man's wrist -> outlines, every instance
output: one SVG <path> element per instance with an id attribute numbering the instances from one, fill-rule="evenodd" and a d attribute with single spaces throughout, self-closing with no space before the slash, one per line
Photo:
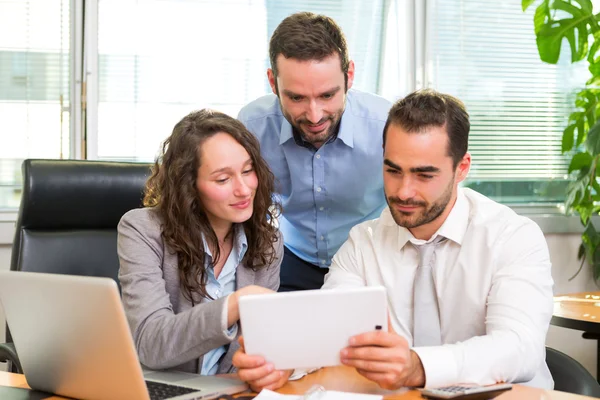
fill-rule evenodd
<path id="1" fill-rule="evenodd" d="M 412 367 L 411 369 L 412 371 L 408 378 L 405 386 L 414 387 L 424 387 L 426 382 L 425 372 L 420 358 L 416 352 L 410 349 L 411 363 Z"/>

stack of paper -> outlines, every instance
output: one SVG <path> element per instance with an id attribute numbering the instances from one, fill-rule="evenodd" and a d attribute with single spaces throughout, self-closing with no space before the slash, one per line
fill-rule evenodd
<path id="1" fill-rule="evenodd" d="M 255 397 L 254 400 L 323 400 L 382 400 L 384 396 L 380 395 L 361 394 L 333 391 L 318 392 L 313 394 L 309 399 L 306 399 L 304 395 L 290 395 L 280 394 L 269 390 L 263 389 L 258 396 Z"/>

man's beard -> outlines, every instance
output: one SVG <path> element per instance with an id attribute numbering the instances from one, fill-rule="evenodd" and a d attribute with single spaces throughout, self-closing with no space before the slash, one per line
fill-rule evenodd
<path id="1" fill-rule="evenodd" d="M 330 121 L 329 127 L 325 130 L 317 134 L 309 133 L 302 129 L 302 125 L 311 124 L 305 119 L 301 119 L 297 121 L 290 122 L 295 132 L 299 134 L 304 141 L 316 145 L 323 144 L 330 140 L 330 138 L 336 135 L 339 128 L 341 117 L 341 112 L 335 114 L 324 118 L 316 124 L 311 125 L 319 125 L 328 121 Z"/>
<path id="2" fill-rule="evenodd" d="M 452 179 L 444 192 L 434 203 L 430 205 L 426 202 L 422 202 L 410 200 L 403 201 L 397 197 L 390 197 L 386 196 L 386 200 L 390 209 L 393 218 L 397 225 L 410 229 L 411 228 L 415 228 L 427 224 L 435 220 L 444 212 L 450 201 L 453 193 L 454 179 Z M 404 213 L 394 208 L 393 204 L 408 206 L 419 206 L 424 210 L 419 213 L 419 210 L 409 213 Z"/>
<path id="3" fill-rule="evenodd" d="M 294 121 L 292 117 L 284 108 L 280 99 L 279 101 L 282 112 L 287 121 L 292 125 L 292 129 L 306 142 L 311 144 L 316 147 L 317 147 L 327 142 L 332 136 L 336 135 L 339 129 L 342 115 L 345 109 L 346 100 L 344 100 L 343 106 L 333 114 L 327 116 L 323 118 L 316 124 L 312 124 L 305 118 L 301 118 L 295 121 Z M 327 121 L 331 121 L 329 127 L 324 131 L 317 134 L 306 132 L 302 129 L 302 125 L 310 124 L 313 125 L 319 125 Z"/>

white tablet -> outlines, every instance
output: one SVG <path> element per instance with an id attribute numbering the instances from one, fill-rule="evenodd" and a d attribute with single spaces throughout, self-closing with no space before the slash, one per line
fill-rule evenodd
<path id="1" fill-rule="evenodd" d="M 261 355 L 268 361 L 273 363 L 276 369 L 309 368 L 340 365 L 340 351 L 348 345 L 349 338 L 355 335 L 378 329 L 387 330 L 387 301 L 385 287 L 363 287 L 365 288 L 312 290 L 269 294 L 242 296 L 239 301 L 240 318 L 246 353 L 252 355 Z"/>

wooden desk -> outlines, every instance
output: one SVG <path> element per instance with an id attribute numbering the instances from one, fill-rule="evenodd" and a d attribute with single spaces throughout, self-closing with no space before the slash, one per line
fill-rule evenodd
<path id="1" fill-rule="evenodd" d="M 577 330 L 589 331 L 600 334 L 600 292 L 585 292 L 572 294 L 556 296 L 554 298 L 554 310 L 551 324 Z"/>
<path id="2" fill-rule="evenodd" d="M 551 324 L 557 326 L 584 331 L 583 338 L 600 340 L 600 292 L 584 292 L 572 294 L 556 296 L 554 298 L 554 309 Z M 600 383 L 600 345 L 597 345 L 597 361 L 598 365 L 596 377 Z"/>
<path id="3" fill-rule="evenodd" d="M 366 380 L 353 370 L 347 367 L 335 367 L 331 368 L 324 368 L 297 381 L 289 382 L 277 392 L 288 394 L 302 394 L 315 384 L 323 385 L 326 389 L 359 393 L 383 394 L 386 400 L 411 400 L 422 399 L 418 391 L 405 389 L 395 392 L 391 392 L 380 389 L 377 385 Z M 515 385 L 512 390 L 501 395 L 497 399 L 504 400 L 530 399 L 541 400 L 567 400 L 594 399 L 589 397 L 575 395 L 557 391 L 536 389 L 523 386 Z M 0 372 L 0 385 L 28 388 L 23 375 L 4 372 Z M 46 399 L 64 399 L 60 397 L 54 396 Z"/>

